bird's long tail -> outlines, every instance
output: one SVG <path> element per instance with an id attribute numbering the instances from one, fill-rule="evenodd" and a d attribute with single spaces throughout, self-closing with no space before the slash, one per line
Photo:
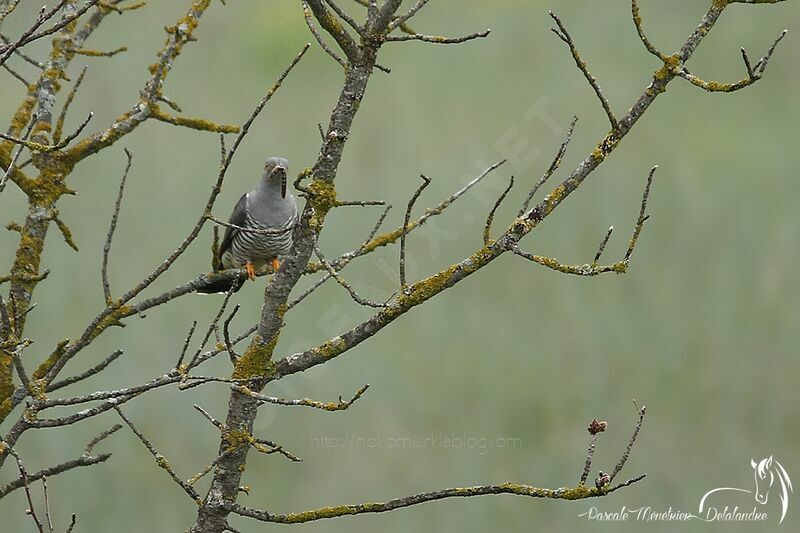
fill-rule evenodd
<path id="1" fill-rule="evenodd" d="M 242 287 L 247 278 L 243 276 L 232 279 L 227 279 L 223 278 L 209 281 L 206 285 L 199 287 L 196 291 L 201 294 L 207 294 L 226 293 L 232 289 L 235 293 Z"/>

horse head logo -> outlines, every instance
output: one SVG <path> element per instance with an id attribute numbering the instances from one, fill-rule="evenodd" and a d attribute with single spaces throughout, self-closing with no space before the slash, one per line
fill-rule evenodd
<path id="1" fill-rule="evenodd" d="M 706 505 L 706 500 L 711 494 L 722 491 L 729 491 L 749 493 L 753 493 L 757 503 L 763 505 L 768 502 L 770 492 L 777 479 L 781 506 L 780 524 L 784 520 L 788 507 L 788 494 L 793 491 L 792 483 L 786 471 L 778 461 L 770 456 L 759 461 L 751 460 L 751 467 L 753 468 L 756 487 L 754 491 L 732 487 L 721 487 L 710 490 L 700 499 L 699 510 L 702 514 Z"/>
<path id="2" fill-rule="evenodd" d="M 786 471 L 778 461 L 774 460 L 772 455 L 757 462 L 751 458 L 751 467 L 753 468 L 756 487 L 754 492 L 756 501 L 760 504 L 767 504 L 769 493 L 777 478 L 780 485 L 780 491 L 779 496 L 782 508 L 781 523 L 788 509 L 788 494 L 793 491 L 791 481 Z"/>

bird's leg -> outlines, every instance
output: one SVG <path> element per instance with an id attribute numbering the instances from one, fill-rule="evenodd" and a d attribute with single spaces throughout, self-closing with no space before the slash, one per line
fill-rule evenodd
<path id="1" fill-rule="evenodd" d="M 273 273 L 277 273 L 277 272 L 281 265 L 280 261 L 276 258 L 273 258 L 271 262 L 272 270 L 273 268 Z"/>
<path id="2" fill-rule="evenodd" d="M 248 278 L 252 281 L 256 279 L 256 274 L 254 264 L 248 261 L 245 266 L 247 272 Z"/>

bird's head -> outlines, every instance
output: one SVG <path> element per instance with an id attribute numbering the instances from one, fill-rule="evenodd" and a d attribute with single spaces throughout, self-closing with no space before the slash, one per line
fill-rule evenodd
<path id="1" fill-rule="evenodd" d="M 288 161 L 286 159 L 277 157 L 270 157 L 265 164 L 263 178 L 267 184 L 280 184 L 282 198 L 286 198 L 287 184 Z"/>

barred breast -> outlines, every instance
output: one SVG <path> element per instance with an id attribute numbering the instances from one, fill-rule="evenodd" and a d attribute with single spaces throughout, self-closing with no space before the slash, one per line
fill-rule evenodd
<path id="1" fill-rule="evenodd" d="M 240 267 L 249 261 L 257 266 L 261 266 L 274 258 L 288 254 L 292 246 L 292 233 L 298 218 L 296 207 L 293 213 L 283 224 L 276 226 L 267 226 L 255 219 L 248 210 L 246 214 L 246 219 L 243 227 L 257 231 L 238 230 L 233 237 L 230 249 L 223 254 L 222 261 L 226 268 Z"/>

